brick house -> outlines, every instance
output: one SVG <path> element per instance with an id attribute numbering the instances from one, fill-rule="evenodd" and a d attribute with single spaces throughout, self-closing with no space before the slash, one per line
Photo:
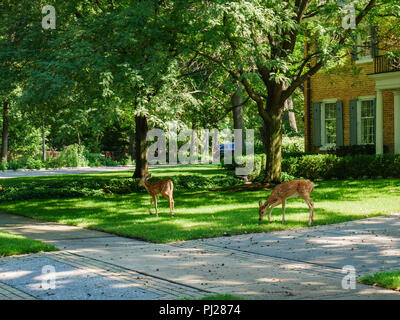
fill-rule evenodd
<path id="1" fill-rule="evenodd" d="M 352 71 L 344 71 L 332 73 L 321 71 L 306 81 L 304 88 L 305 116 L 305 145 L 306 151 L 323 152 L 333 147 L 375 144 L 376 153 L 381 154 L 385 152 L 400 154 L 400 59 L 388 59 L 384 51 L 378 48 L 378 33 L 376 28 L 370 28 L 369 35 L 364 39 L 357 39 L 358 47 L 349 56 L 346 64 L 349 69 L 355 66 L 359 71 L 356 76 Z"/>

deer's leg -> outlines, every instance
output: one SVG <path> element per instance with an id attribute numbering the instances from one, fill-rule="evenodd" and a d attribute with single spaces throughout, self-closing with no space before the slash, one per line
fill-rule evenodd
<path id="1" fill-rule="evenodd" d="M 313 222 L 314 208 L 314 203 L 313 203 L 308 195 L 302 195 L 302 197 L 307 204 L 310 210 L 308 225 L 311 226 L 312 222 Z"/>
<path id="2" fill-rule="evenodd" d="M 153 197 L 151 197 L 151 199 L 149 208 L 149 212 L 150 216 L 152 213 L 151 212 L 151 208 L 153 200 Z"/>
<path id="3" fill-rule="evenodd" d="M 283 214 L 282 221 L 285 222 L 285 212 L 286 200 L 283 200 L 282 202 L 282 206 Z"/>
<path id="4" fill-rule="evenodd" d="M 314 203 L 310 200 L 309 199 L 308 203 L 307 203 L 310 209 L 310 213 L 308 225 L 310 226 L 312 223 L 314 219 L 313 220 L 314 216 Z"/>
<path id="5" fill-rule="evenodd" d="M 174 217 L 174 201 L 172 195 L 169 199 L 170 204 L 171 216 L 172 217 Z"/>
<path id="6" fill-rule="evenodd" d="M 280 204 L 281 202 L 282 201 L 278 200 L 272 204 L 268 215 L 268 221 L 271 222 L 271 215 L 273 208 Z"/>
<path id="7" fill-rule="evenodd" d="M 158 217 L 157 204 L 157 196 L 155 196 L 154 199 L 155 203 L 156 217 Z"/>
<path id="8" fill-rule="evenodd" d="M 170 190 L 168 191 L 170 192 L 166 191 L 161 194 L 169 201 L 170 207 L 171 217 L 174 217 L 174 211 L 173 213 L 174 207 L 174 202 L 172 194 Z"/>

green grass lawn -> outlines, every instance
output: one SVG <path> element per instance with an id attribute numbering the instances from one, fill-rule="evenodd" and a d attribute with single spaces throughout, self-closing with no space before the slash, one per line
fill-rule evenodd
<path id="1" fill-rule="evenodd" d="M 258 200 L 265 201 L 270 191 L 202 191 L 200 192 L 174 192 L 175 218 L 170 218 L 168 201 L 164 199 L 158 200 L 159 218 L 148 214 L 150 195 L 143 193 L 137 193 L 121 195 L 109 195 L 93 198 L 48 199 L 6 202 L 0 204 L 0 210 L 17 213 L 26 216 L 104 231 L 130 237 L 163 243 L 167 242 L 255 232 L 265 232 L 306 227 L 309 213 L 308 207 L 301 198 L 288 199 L 286 211 L 286 223 L 282 223 L 281 206 L 274 209 L 271 224 L 266 220 L 258 222 Z M 400 212 L 400 179 L 382 179 L 378 180 L 337 180 L 318 182 L 311 197 L 315 204 L 315 225 L 331 224 L 381 215 Z M 201 174 L 210 176 L 224 174 L 224 170 L 220 169 L 216 166 L 187 166 L 151 169 L 153 177 L 167 177 L 182 174 Z M 133 172 L 112 172 L 114 173 L 57 176 L 28 178 L 36 181 L 50 179 L 86 179 L 93 175 L 105 178 L 129 177 Z M 0 182 L 3 186 L 12 180 L 14 184 L 17 179 L 8 179 Z"/>
<path id="2" fill-rule="evenodd" d="M 48 251 L 54 251 L 58 249 L 52 245 L 43 243 L 39 241 L 31 239 L 21 236 L 12 234 L 5 232 L 0 231 L 0 257 L 15 255 L 20 254 L 41 252 Z"/>
<path id="3" fill-rule="evenodd" d="M 360 282 L 364 284 L 372 285 L 381 287 L 395 290 L 400 291 L 400 269 L 399 271 L 391 272 L 381 272 L 371 275 L 367 275 L 360 278 L 359 281 Z"/>

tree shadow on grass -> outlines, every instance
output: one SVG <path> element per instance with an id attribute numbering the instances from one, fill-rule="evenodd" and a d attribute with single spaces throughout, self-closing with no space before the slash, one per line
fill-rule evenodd
<path id="1" fill-rule="evenodd" d="M 275 231 L 307 227 L 309 211 L 305 204 L 294 204 L 286 208 L 286 222 L 282 223 L 282 207 L 275 208 L 272 215 L 273 221 L 270 223 L 264 219 L 260 224 L 258 220 L 258 205 L 254 206 L 250 203 L 243 208 L 227 208 L 209 207 L 210 202 L 196 195 L 191 199 L 189 208 L 197 207 L 197 210 L 185 211 L 185 206 L 179 207 L 176 211 L 176 218 L 171 219 L 167 200 L 163 203 L 159 200 L 159 218 L 148 214 L 148 200 L 145 196 L 135 197 L 135 208 L 131 210 L 132 202 L 127 201 L 128 195 L 121 199 L 117 197 L 96 202 L 100 199 L 89 199 L 98 205 L 94 206 L 82 206 L 79 202 L 74 204 L 70 202 L 63 203 L 58 201 L 55 207 L 51 206 L 51 202 L 44 206 L 42 202 L 36 203 L 20 203 L 13 211 L 24 215 L 46 220 L 85 227 L 91 229 L 99 230 L 133 238 L 155 242 L 165 242 L 222 236 L 229 234 L 234 234 Z M 316 208 L 314 225 L 320 225 L 348 221 L 363 218 L 359 215 L 344 215 L 339 212 L 329 211 L 322 208 Z M 103 206 L 108 202 L 109 206 Z"/>
<path id="2" fill-rule="evenodd" d="M 3 206 L 4 210 L 18 213 L 29 217 L 85 227 L 130 237 L 160 242 L 194 239 L 219 236 L 227 234 L 238 234 L 248 232 L 266 232 L 307 227 L 309 209 L 301 198 L 290 199 L 287 204 L 286 215 L 286 223 L 282 223 L 282 210 L 280 205 L 273 210 L 273 222 L 258 222 L 258 200 L 265 201 L 270 193 L 265 191 L 252 191 L 236 192 L 228 191 L 214 192 L 210 191 L 196 192 L 184 192 L 178 191 L 174 193 L 175 203 L 175 219 L 171 219 L 168 200 L 160 197 L 158 202 L 159 218 L 155 217 L 154 203 L 152 207 L 153 215 L 149 215 L 150 196 L 143 193 L 136 193 L 120 195 L 109 195 L 101 197 L 20 201 L 8 203 Z M 320 182 L 311 195 L 315 205 L 315 225 L 337 223 L 364 218 L 365 214 L 361 212 L 353 214 L 350 209 L 343 208 L 343 202 L 365 205 L 364 199 L 380 198 L 390 192 L 395 193 L 400 192 L 400 187 L 396 185 L 396 180 L 328 181 Z M 369 216 L 378 215 L 380 210 L 374 212 L 370 210 Z M 324 202 L 325 208 L 319 206 L 319 202 Z M 341 210 L 335 207 L 342 205 Z"/>

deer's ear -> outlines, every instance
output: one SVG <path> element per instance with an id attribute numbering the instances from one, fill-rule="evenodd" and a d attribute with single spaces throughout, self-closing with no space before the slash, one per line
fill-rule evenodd
<path id="1" fill-rule="evenodd" d="M 259 200 L 259 207 L 263 206 L 262 205 L 262 200 Z"/>

